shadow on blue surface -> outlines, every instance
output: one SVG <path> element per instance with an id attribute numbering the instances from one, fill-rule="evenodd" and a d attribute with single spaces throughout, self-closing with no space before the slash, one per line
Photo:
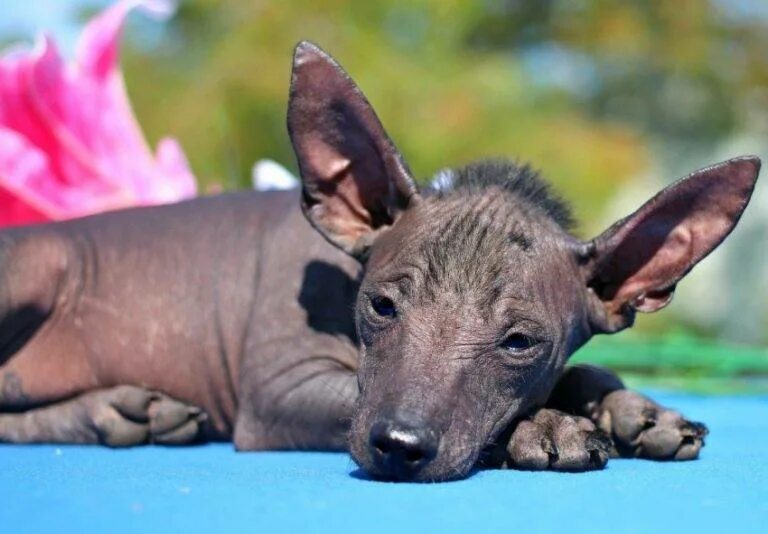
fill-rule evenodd
<path id="1" fill-rule="evenodd" d="M 235 453 L 230 446 L 222 444 L 176 449 L 150 447 L 119 451 L 93 447 L 0 446 L 0 523 L 3 532 L 102 532 L 170 531 L 327 532 L 490 531 L 523 532 L 616 532 L 755 531 L 768 528 L 768 398 L 698 397 L 666 394 L 655 398 L 710 426 L 711 434 L 699 462 L 667 463 L 633 460 L 612 460 L 604 471 L 578 474 L 481 471 L 464 481 L 430 485 L 382 483 L 355 476 L 357 468 L 347 455 L 320 453 Z"/>

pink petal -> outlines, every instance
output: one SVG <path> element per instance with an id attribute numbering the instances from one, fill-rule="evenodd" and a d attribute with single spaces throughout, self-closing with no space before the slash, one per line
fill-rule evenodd
<path id="1" fill-rule="evenodd" d="M 44 153 L 15 132 L 4 128 L 0 128 L 0 187 L 3 191 L 5 203 L 1 204 L 0 215 L 3 219 L 12 217 L 15 212 L 24 212 L 23 220 L 30 217 L 36 220 L 48 220 L 58 218 L 61 214 L 59 210 L 60 203 L 56 197 L 58 188 L 47 157 Z"/>
<path id="2" fill-rule="evenodd" d="M 76 62 L 83 73 L 103 81 L 117 68 L 117 60 L 119 53 L 119 41 L 121 29 L 127 14 L 135 8 L 141 8 L 147 12 L 161 18 L 166 18 L 172 15 L 175 9 L 175 2 L 167 0 L 120 0 L 91 20 L 82 33 L 78 42 L 76 56 Z"/>
<path id="3" fill-rule="evenodd" d="M 163 138 L 158 144 L 156 152 L 156 160 L 165 178 L 164 183 L 167 187 L 162 191 L 158 191 L 155 199 L 160 200 L 170 195 L 169 200 L 194 197 L 197 192 L 197 186 L 195 178 L 190 169 L 187 158 L 177 141 L 172 138 Z"/>
<path id="4" fill-rule="evenodd" d="M 196 194 L 195 181 L 182 150 L 174 140 L 161 140 L 156 156 L 152 154 L 134 117 L 117 63 L 120 31 L 125 17 L 133 8 L 140 7 L 167 15 L 171 4 L 165 0 L 121 0 L 91 21 L 85 29 L 78 45 L 77 61 L 70 66 L 63 62 L 53 41 L 46 37 L 40 39 L 33 51 L 15 51 L 0 59 L 0 226 L 12 221 L 25 222 L 47 218 L 67 218 L 125 206 L 173 201 Z"/>
<path id="5" fill-rule="evenodd" d="M 127 206 L 121 191 L 116 189 L 106 189 L 97 181 L 75 187 L 64 186 L 58 182 L 51 168 L 47 154 L 31 144 L 27 140 L 11 130 L 0 128 L 0 188 L 18 201 L 40 215 L 40 220 L 59 220 Z M 6 205 L 0 204 L 0 213 L 7 213 Z"/>
<path id="6" fill-rule="evenodd" d="M 99 103 L 95 97 L 98 92 L 96 88 L 74 79 L 72 71 L 65 66 L 59 55 L 54 42 L 44 35 L 27 62 L 22 65 L 22 78 L 30 115 L 35 123 L 18 129 L 23 132 L 49 155 L 57 175 L 64 183 L 79 184 L 103 180 L 114 185 L 118 183 L 104 176 L 104 168 L 96 158 L 89 141 L 101 133 L 95 125 L 99 109 L 93 105 Z M 109 115 L 109 109 L 102 108 L 102 113 Z M 41 135 L 34 135 L 33 131 L 39 131 Z"/>
<path id="7" fill-rule="evenodd" d="M 49 221 L 50 217 L 27 204 L 13 193 L 0 184 L 0 227 L 31 224 Z"/>

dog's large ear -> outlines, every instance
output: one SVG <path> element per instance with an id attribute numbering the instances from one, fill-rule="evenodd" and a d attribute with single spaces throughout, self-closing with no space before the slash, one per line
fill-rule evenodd
<path id="1" fill-rule="evenodd" d="M 736 225 L 751 196 L 760 168 L 760 160 L 756 157 L 743 157 L 730 160 L 695 172 L 663 190 L 630 216 L 618 222 L 594 240 L 580 247 L 580 254 L 590 292 L 590 310 L 591 320 L 596 331 L 615 332 L 632 324 L 635 311 L 652 312 L 664 307 L 671 300 L 676 284 L 701 260 L 720 244 Z"/>
<path id="2" fill-rule="evenodd" d="M 303 183 L 302 207 L 309 220 L 329 241 L 355 257 L 363 257 L 379 231 L 391 225 L 402 211 L 419 198 L 409 170 L 367 100 L 353 81 L 331 57 L 311 43 L 301 42 L 295 49 L 287 120 L 289 134 L 297 159 Z"/>

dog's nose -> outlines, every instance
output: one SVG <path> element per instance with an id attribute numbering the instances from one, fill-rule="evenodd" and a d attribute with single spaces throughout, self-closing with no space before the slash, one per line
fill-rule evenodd
<path id="1" fill-rule="evenodd" d="M 439 443 L 437 436 L 432 430 L 413 428 L 389 422 L 378 422 L 373 425 L 370 434 L 370 451 L 379 475 L 383 477 L 401 480 L 411 479 L 436 457 Z"/>

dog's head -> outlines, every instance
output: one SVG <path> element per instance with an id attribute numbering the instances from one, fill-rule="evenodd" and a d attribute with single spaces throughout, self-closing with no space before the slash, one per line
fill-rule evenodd
<path id="1" fill-rule="evenodd" d="M 366 264 L 355 313 L 361 346 L 359 376 L 360 396 L 350 435 L 350 449 L 357 463 L 377 477 L 417 480 L 439 480 L 466 476 L 481 452 L 515 416 L 546 399 L 569 356 L 595 333 L 618 331 L 631 325 L 636 311 L 653 312 L 669 303 L 678 280 L 721 242 L 734 227 L 750 197 L 760 167 L 757 157 L 738 158 L 694 173 L 666 189 L 592 241 L 580 242 L 568 233 L 569 211 L 528 168 L 501 162 L 485 162 L 443 175 L 443 189 L 420 194 L 406 165 L 361 91 L 333 59 L 310 43 L 299 44 L 294 59 L 287 123 L 303 181 L 303 210 L 314 227 L 332 243 Z"/>

